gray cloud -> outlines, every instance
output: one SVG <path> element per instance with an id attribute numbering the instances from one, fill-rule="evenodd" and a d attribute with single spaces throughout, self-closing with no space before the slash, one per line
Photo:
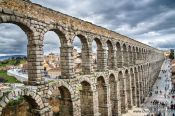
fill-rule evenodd
<path id="1" fill-rule="evenodd" d="M 39 4 L 75 17 L 79 18 L 107 28 L 126 35 L 139 41 L 161 49 L 170 48 L 175 48 L 173 44 L 175 40 L 174 36 L 175 30 L 175 4 L 174 0 L 115 0 L 66 0 L 68 1 L 62 0 L 30 0 L 33 2 Z M 0 24 L 0 54 L 12 54 L 10 53 L 19 54 L 26 54 L 27 37 L 23 31 L 18 27 L 5 24 Z M 54 32 L 45 33 L 44 50 L 46 54 L 50 52 L 59 53 L 59 49 L 60 45 L 59 38 Z M 77 49 L 81 50 L 81 42 L 76 40 L 75 40 L 74 44 Z M 93 43 L 93 49 L 96 49 L 96 45 Z"/>

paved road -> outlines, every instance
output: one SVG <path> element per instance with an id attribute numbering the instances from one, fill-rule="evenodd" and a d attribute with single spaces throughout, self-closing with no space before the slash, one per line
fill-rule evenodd
<path id="1" fill-rule="evenodd" d="M 172 96 L 171 91 L 172 87 L 171 80 L 171 69 L 170 60 L 165 60 L 163 64 L 160 72 L 159 77 L 156 81 L 156 82 L 153 87 L 151 92 L 150 93 L 151 96 L 147 98 L 144 104 L 142 104 L 143 108 L 148 108 L 150 111 L 150 113 L 156 113 L 161 112 L 163 115 L 168 116 L 172 116 L 174 111 L 169 109 L 170 106 L 172 102 Z M 159 103 L 154 103 L 157 101 Z"/>
<path id="2" fill-rule="evenodd" d="M 151 114 L 159 113 L 163 114 L 160 116 L 173 116 L 173 113 L 175 113 L 175 110 L 171 110 L 167 108 L 170 107 L 172 100 L 172 96 L 171 91 L 172 87 L 171 80 L 171 69 L 170 60 L 165 60 L 161 68 L 161 70 L 159 74 L 159 78 L 158 78 L 153 86 L 152 91 L 151 90 L 150 95 L 141 106 L 140 108 L 133 108 L 133 109 L 128 111 L 128 113 L 122 115 L 125 116 L 151 116 Z M 153 101 L 156 100 L 156 101 L 160 102 L 156 104 L 155 102 L 153 105 Z M 166 105 L 161 105 L 161 103 L 163 103 Z"/>

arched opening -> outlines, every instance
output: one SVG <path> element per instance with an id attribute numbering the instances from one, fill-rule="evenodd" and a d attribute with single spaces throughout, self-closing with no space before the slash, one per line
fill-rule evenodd
<path id="1" fill-rule="evenodd" d="M 97 66 L 97 71 L 102 71 L 104 67 L 103 68 L 104 60 L 104 51 L 103 50 L 101 41 L 97 38 L 96 37 L 93 41 L 93 43 L 96 43 L 97 49 L 97 53 L 96 51 L 97 56 L 96 60 L 97 64 L 96 62 Z"/>
<path id="2" fill-rule="evenodd" d="M 128 66 L 128 53 L 127 48 L 125 44 L 123 44 L 123 64 L 124 66 Z"/>
<path id="3" fill-rule="evenodd" d="M 60 101 L 60 111 L 59 115 L 62 116 L 73 116 L 73 107 L 72 102 L 71 95 L 68 89 L 63 86 L 59 87 L 59 88 L 61 96 Z"/>
<path id="4" fill-rule="evenodd" d="M 117 51 L 116 56 L 117 54 L 117 66 L 118 68 L 122 68 L 122 63 L 123 59 L 122 55 L 121 46 L 119 42 L 117 42 L 116 45 Z"/>
<path id="5" fill-rule="evenodd" d="M 135 65 L 136 64 L 137 54 L 135 47 L 133 45 L 132 53 L 133 51 L 133 64 Z"/>
<path id="6" fill-rule="evenodd" d="M 141 60 L 141 48 L 138 48 L 138 60 Z"/>
<path id="7" fill-rule="evenodd" d="M 2 109 L 2 116 L 25 116 L 36 115 L 36 116 L 40 115 L 40 113 L 35 111 L 40 111 L 40 109 L 38 105 L 35 100 L 36 99 L 34 99 L 30 96 L 25 95 L 23 96 L 13 96 L 13 98 L 9 100 L 6 106 L 4 106 L 6 107 Z"/>
<path id="8" fill-rule="evenodd" d="M 128 59 L 129 65 L 133 65 L 133 56 L 130 44 L 128 47 L 128 52 L 129 56 Z"/>
<path id="9" fill-rule="evenodd" d="M 113 63 L 114 57 L 113 55 L 115 55 L 111 52 L 113 52 L 113 47 L 111 41 L 108 40 L 106 43 L 107 47 L 107 65 L 109 69 L 112 69 L 113 68 L 113 64 L 114 62 Z"/>
<path id="10" fill-rule="evenodd" d="M 44 70 L 44 74 L 45 78 L 49 80 L 50 79 L 58 79 L 61 75 L 61 68 L 60 61 L 61 63 L 60 53 L 60 49 L 61 45 L 59 36 L 61 35 L 59 31 L 53 30 L 54 31 L 49 31 L 46 33 L 44 35 L 43 49 L 44 53 L 44 60 L 43 64 Z"/>
<path id="11" fill-rule="evenodd" d="M 110 92 L 111 107 L 112 112 L 112 116 L 117 116 L 118 112 L 118 102 L 117 99 L 118 101 L 117 96 L 117 91 L 118 87 L 117 89 L 117 83 L 113 74 L 111 74 L 109 78 Z"/>
<path id="12" fill-rule="evenodd" d="M 141 48 L 141 60 L 143 60 L 144 56 L 144 50 L 145 49 Z"/>
<path id="13" fill-rule="evenodd" d="M 128 109 L 131 109 L 132 107 L 132 96 L 131 83 L 131 78 L 127 69 L 125 72 L 126 83 L 127 87 L 126 85 L 127 99 L 128 105 Z"/>
<path id="14" fill-rule="evenodd" d="M 126 83 L 125 80 L 124 80 L 122 72 L 120 71 L 118 74 L 119 81 L 120 87 L 120 93 L 121 107 L 121 113 L 126 113 L 127 109 L 127 103 L 126 100 L 127 102 L 126 93 L 126 85 L 125 87 Z"/>
<path id="15" fill-rule="evenodd" d="M 8 22 L 10 23 L 0 23 L 0 64 L 0 69 L 1 67 L 0 74 L 0 79 L 4 81 L 1 82 L 12 83 L 16 83 L 21 82 L 28 81 L 28 75 L 29 73 L 29 78 L 31 77 L 30 74 L 32 73 L 29 68 L 29 71 L 28 68 L 28 62 L 27 58 L 30 58 L 29 55 L 31 53 L 29 48 L 27 48 L 29 41 L 33 35 L 32 31 L 27 27 L 20 23 L 12 22 Z M 10 77 L 7 72 L 10 72 L 11 74 L 16 76 L 20 78 Z"/>
<path id="16" fill-rule="evenodd" d="M 139 50 L 137 46 L 136 48 L 136 57 L 137 55 L 136 60 L 139 60 Z"/>
<path id="17" fill-rule="evenodd" d="M 108 111 L 107 108 L 108 110 L 107 101 L 107 87 L 106 87 L 104 78 L 100 76 L 99 78 L 98 76 L 97 83 L 98 99 L 99 109 L 100 116 L 107 116 L 108 115 Z"/>
<path id="18" fill-rule="evenodd" d="M 91 55 L 90 57 L 91 48 L 88 47 L 87 39 L 82 35 L 78 35 L 74 37 L 73 43 L 74 49 L 73 47 L 73 52 L 74 68 L 75 74 L 79 74 L 78 75 L 82 74 L 86 74 L 90 73 L 91 69 L 90 71 L 91 65 L 90 59 Z"/>
<path id="19" fill-rule="evenodd" d="M 136 98 L 137 100 L 136 95 L 136 88 L 137 90 L 136 85 L 136 79 L 135 78 L 133 69 L 132 68 L 130 69 L 131 81 L 132 95 L 132 101 L 134 106 L 136 106 L 137 102 L 136 104 L 137 101 Z"/>
<path id="20" fill-rule="evenodd" d="M 59 87 L 53 90 L 52 94 L 49 100 L 49 103 L 52 107 L 53 115 L 56 116 L 73 116 L 73 107 L 72 102 L 71 95 L 69 91 L 66 87 L 62 86 L 60 87 Z"/>
<path id="21" fill-rule="evenodd" d="M 84 81 L 82 83 L 81 81 L 82 89 L 80 91 L 80 95 L 81 109 L 81 115 L 84 116 L 93 116 L 94 115 L 93 108 L 93 93 L 91 87 L 91 86 L 88 82 Z"/>
<path id="22" fill-rule="evenodd" d="M 97 71 L 97 48 L 98 50 L 97 42 L 94 40 L 93 39 L 92 46 L 92 65 L 93 69 L 92 69 L 94 72 Z"/>

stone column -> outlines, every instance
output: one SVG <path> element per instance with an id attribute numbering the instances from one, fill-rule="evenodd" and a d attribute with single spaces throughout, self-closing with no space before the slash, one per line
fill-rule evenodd
<path id="1" fill-rule="evenodd" d="M 87 50 L 87 48 L 82 48 L 82 70 L 83 74 L 91 74 L 92 72 L 92 64 L 91 66 L 92 62 L 92 49 L 90 46 Z"/>
<path id="2" fill-rule="evenodd" d="M 61 61 L 60 59 L 61 73 L 61 78 L 67 79 L 74 78 L 75 73 L 74 72 L 73 58 L 72 55 L 73 50 L 73 46 L 63 46 L 61 47 L 60 48 L 60 57 Z"/>
<path id="3" fill-rule="evenodd" d="M 137 98 L 137 107 L 141 106 L 140 105 L 140 84 L 139 79 L 138 72 L 135 72 L 136 86 L 137 90 L 136 88 L 137 92 L 136 90 L 137 96 L 136 95 Z"/>
<path id="4" fill-rule="evenodd" d="M 133 54 L 133 60 L 134 64 L 136 64 L 137 56 L 137 52 L 134 51 Z"/>
<path id="5" fill-rule="evenodd" d="M 117 60 L 117 66 L 118 68 L 122 68 L 123 66 L 123 55 L 122 51 L 118 51 L 116 52 Z"/>
<path id="6" fill-rule="evenodd" d="M 121 112 L 121 104 L 120 91 L 120 82 L 118 80 L 116 83 L 117 87 L 116 85 L 117 95 L 116 94 L 117 98 L 117 112 L 116 116 L 121 116 L 122 115 Z"/>
<path id="7" fill-rule="evenodd" d="M 130 75 L 128 74 L 129 75 L 125 75 L 125 79 L 126 78 L 130 78 L 130 81 L 127 79 L 126 79 L 127 83 L 129 81 L 129 83 L 127 85 L 126 89 L 127 97 L 128 105 L 128 109 L 131 109 L 133 105 L 132 98 L 132 92 L 131 83 L 131 79 Z M 129 76 L 130 77 L 128 77 L 128 76 Z"/>
<path id="8" fill-rule="evenodd" d="M 136 84 L 135 74 L 133 72 L 132 76 L 133 74 L 133 79 L 132 83 L 133 81 L 132 86 L 132 90 L 134 91 L 133 94 L 133 105 L 136 106 L 137 106 L 137 91 L 138 87 L 137 89 Z"/>
<path id="9" fill-rule="evenodd" d="M 111 57 L 111 69 L 114 69 L 112 70 L 117 69 L 117 61 L 116 50 L 112 50 Z"/>
<path id="10" fill-rule="evenodd" d="M 106 70 L 107 66 L 107 61 L 106 54 L 106 50 L 104 46 L 102 49 L 97 50 L 97 60 L 98 58 L 97 63 L 97 69 L 98 71 L 102 71 Z"/>
<path id="11" fill-rule="evenodd" d="M 44 62 L 43 53 L 43 48 L 42 41 L 41 41 L 39 36 L 35 36 L 31 39 L 29 39 L 29 42 L 27 48 L 28 48 L 27 53 L 28 60 L 27 58 L 28 64 L 28 84 L 33 85 L 37 85 L 44 84 L 44 75 L 43 60 Z"/>
<path id="12" fill-rule="evenodd" d="M 99 104 L 98 99 L 98 93 L 95 83 L 92 91 L 93 91 L 93 106 L 94 116 L 99 116 L 100 114 L 99 113 L 99 109 L 98 104 L 99 106 L 98 102 Z"/>
<path id="13" fill-rule="evenodd" d="M 73 111 L 73 116 L 81 116 L 81 108 L 80 104 L 81 106 L 80 98 L 73 97 L 75 98 L 73 100 L 72 98 Z M 66 105 L 66 104 L 65 103 L 65 105 Z M 63 114 L 62 113 L 62 115 L 63 115 Z"/>
<path id="14" fill-rule="evenodd" d="M 139 71 L 139 77 L 140 81 L 139 79 L 140 89 L 140 100 L 142 104 L 143 101 L 143 84 L 142 71 Z"/>
<path id="15" fill-rule="evenodd" d="M 107 97 L 107 106 L 108 112 L 108 116 L 111 116 L 112 114 L 111 104 L 110 95 L 110 86 L 108 85 L 104 87 L 107 89 L 103 89 L 108 91 L 104 92 L 108 94 L 106 95 Z"/>
<path id="16" fill-rule="evenodd" d="M 132 66 L 133 64 L 133 55 L 132 51 L 128 51 L 129 56 L 128 54 L 129 57 L 128 58 L 129 65 Z"/>
<path id="17" fill-rule="evenodd" d="M 119 81 L 124 81 L 122 83 L 124 84 L 124 88 L 123 86 L 121 91 L 120 89 L 120 92 L 121 96 L 120 94 L 121 98 L 120 97 L 121 101 L 123 98 L 124 102 L 124 103 L 121 102 L 122 109 L 121 110 L 122 113 L 126 113 L 128 109 L 127 95 L 126 88 L 126 79 L 127 78 L 123 77 L 122 80 Z M 122 86 L 121 84 L 120 86 Z"/>
<path id="18" fill-rule="evenodd" d="M 128 51 L 123 51 L 123 64 L 122 62 L 123 66 L 128 67 L 129 62 L 128 59 L 129 56 Z"/>

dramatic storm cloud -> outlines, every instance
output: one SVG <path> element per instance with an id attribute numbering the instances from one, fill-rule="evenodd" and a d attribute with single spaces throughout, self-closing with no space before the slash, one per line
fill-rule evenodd
<path id="1" fill-rule="evenodd" d="M 58 0 L 30 0 L 33 2 L 41 5 L 61 12 L 93 23 L 102 26 L 106 28 L 128 36 L 139 41 L 160 49 L 164 49 L 175 48 L 175 6 L 175 1 L 173 0 L 114 0 Z M 1 23 L 0 28 L 1 32 L 0 33 L 0 54 L 11 53 L 17 53 L 24 54 L 26 50 L 25 46 L 26 42 L 26 37 L 24 33 L 20 30 L 19 32 L 16 27 L 11 27 L 7 25 L 2 25 Z M 60 52 L 57 50 L 60 46 L 59 41 L 53 42 L 59 39 L 56 34 L 48 33 L 46 36 L 46 47 L 43 49 L 47 52 L 53 50 L 53 52 Z M 74 43 L 76 49 L 81 49 L 80 43 L 76 39 Z"/>

